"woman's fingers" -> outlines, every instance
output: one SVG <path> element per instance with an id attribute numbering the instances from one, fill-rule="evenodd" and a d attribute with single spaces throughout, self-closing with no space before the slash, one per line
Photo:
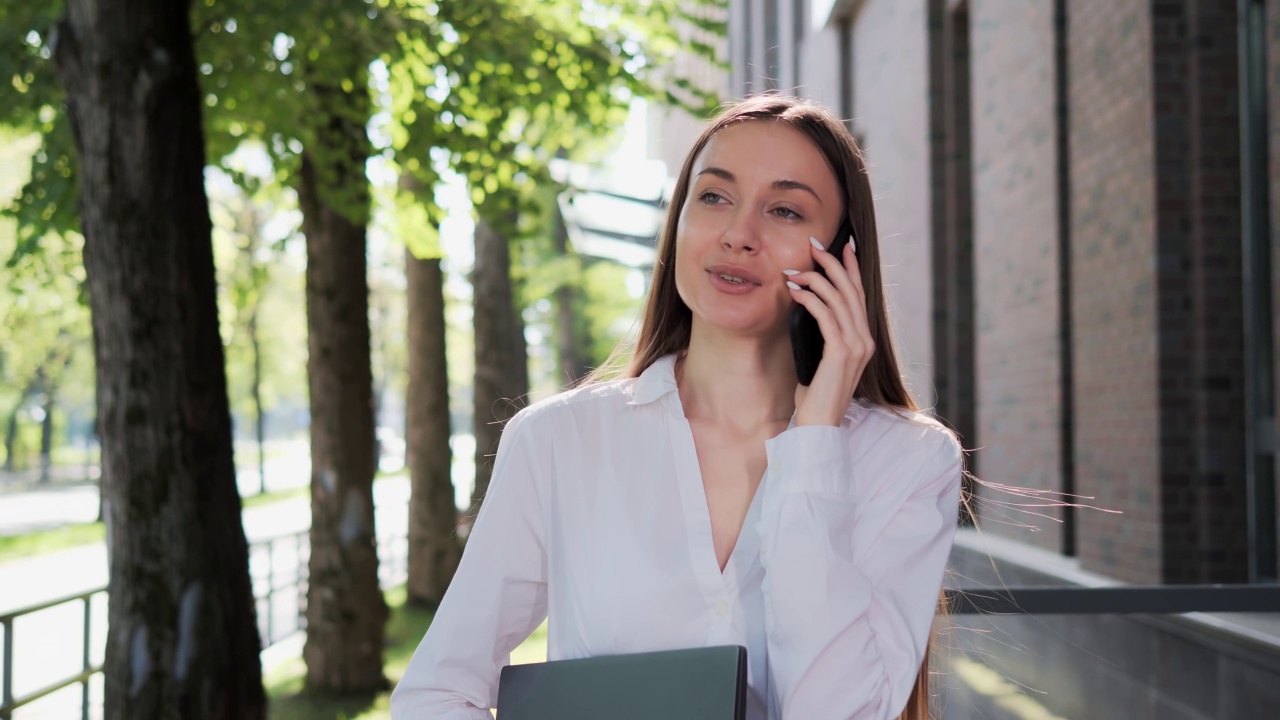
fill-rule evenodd
<path id="1" fill-rule="evenodd" d="M 814 292 L 801 286 L 793 281 L 789 281 L 792 297 L 810 313 L 816 321 L 824 339 L 824 351 L 822 360 L 827 359 L 829 352 L 838 347 L 838 352 L 845 353 L 848 348 L 847 336 L 841 327 L 832 306 L 826 302 Z"/>
<path id="2" fill-rule="evenodd" d="M 858 329 L 858 323 L 853 317 L 855 312 L 846 303 L 844 298 L 823 278 L 815 272 L 793 276 L 790 282 L 792 297 L 810 312 L 816 320 L 825 342 L 823 356 L 819 369 L 826 365 L 826 359 L 832 359 L 837 367 L 854 367 L 859 373 L 866 359 L 874 352 L 874 344 L 868 331 Z M 796 279 L 812 282 L 807 288 Z M 861 322 L 865 328 L 865 319 Z"/>
<path id="3" fill-rule="evenodd" d="M 855 256 L 855 263 L 851 268 L 848 264 L 848 258 L 851 251 L 851 242 L 846 244 L 844 250 L 840 251 L 840 255 L 835 255 L 822 248 L 820 243 L 811 236 L 812 254 L 815 260 L 822 268 L 835 287 L 847 295 L 860 294 L 860 279 L 856 275 L 858 269 Z M 855 286 L 855 279 L 859 282 Z"/>
<path id="4" fill-rule="evenodd" d="M 848 298 L 835 288 L 828 278 L 815 271 L 810 271 L 790 276 L 789 280 L 799 285 L 810 294 L 817 296 L 821 301 L 832 313 L 836 324 L 837 332 L 844 336 L 855 331 L 856 326 Z M 824 332 L 824 338 L 832 342 L 837 336 L 829 335 Z"/>
<path id="5" fill-rule="evenodd" d="M 860 267 L 850 244 L 846 245 L 841 257 L 835 256 L 825 250 L 815 238 L 811 238 L 812 256 L 825 273 L 812 272 L 797 274 L 792 279 L 810 289 L 836 310 L 840 326 L 847 333 L 864 335 L 869 338 L 869 322 L 867 318 L 865 293 L 862 286 Z"/>
<path id="6" fill-rule="evenodd" d="M 869 326 L 867 302 L 861 274 L 860 263 L 855 253 L 852 237 L 843 252 L 843 267 L 846 271 L 844 276 L 849 279 L 856 301 L 854 305 L 854 319 L 858 327 L 869 335 Z"/>
<path id="7" fill-rule="evenodd" d="M 876 348 L 870 333 L 860 267 L 855 252 L 847 246 L 840 257 L 831 255 L 814 240 L 812 255 L 825 274 L 815 271 L 790 274 L 791 293 L 796 302 L 806 308 L 815 319 L 826 343 L 814 379 L 809 388 L 798 386 L 796 424 L 839 424 L 849 398 L 855 391 L 862 375 Z"/>

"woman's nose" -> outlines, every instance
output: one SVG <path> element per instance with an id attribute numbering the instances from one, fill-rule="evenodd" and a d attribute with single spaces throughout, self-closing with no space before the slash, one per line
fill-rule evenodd
<path id="1" fill-rule="evenodd" d="M 738 250 L 749 252 L 755 252 L 759 246 L 759 240 L 758 229 L 753 221 L 739 213 L 730 222 L 723 233 L 721 239 L 721 244 L 725 249 Z"/>

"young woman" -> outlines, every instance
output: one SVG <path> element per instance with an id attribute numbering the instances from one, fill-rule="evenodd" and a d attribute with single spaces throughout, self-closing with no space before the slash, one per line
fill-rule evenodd
<path id="1" fill-rule="evenodd" d="M 871 192 L 861 155 L 840 120 L 818 106 L 776 95 L 745 100 L 721 113 L 693 146 L 678 179 L 637 344 L 625 379 L 589 384 L 520 411 L 505 428 L 489 489 L 457 574 L 391 702 L 394 718 L 488 720 L 508 653 L 548 616 L 550 660 L 716 645 L 744 645 L 749 651 L 749 719 L 927 718 L 927 647 L 958 514 L 963 454 L 953 434 L 916 411 L 898 372 L 886 313 Z M 814 315 L 826 344 L 809 386 L 799 385 L 789 334 L 789 315 L 797 302 Z M 841 227 L 854 229 L 849 248 L 836 257 L 826 250 Z"/>

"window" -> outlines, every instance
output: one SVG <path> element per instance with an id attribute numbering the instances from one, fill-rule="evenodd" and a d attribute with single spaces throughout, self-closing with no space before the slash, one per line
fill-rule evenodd
<path id="1" fill-rule="evenodd" d="M 1270 195 L 1266 60 L 1264 0 L 1242 3 L 1240 54 L 1243 222 L 1242 228 L 1245 292 L 1245 314 L 1246 480 L 1249 508 L 1250 579 L 1258 583 L 1277 580 L 1277 513 L 1275 453 L 1276 437 L 1275 412 L 1275 339 L 1273 331 L 1272 292 L 1274 281 L 1270 251 Z"/>

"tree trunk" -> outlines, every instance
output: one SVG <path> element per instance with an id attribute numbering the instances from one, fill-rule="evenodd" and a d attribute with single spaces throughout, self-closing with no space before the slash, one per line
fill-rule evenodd
<path id="1" fill-rule="evenodd" d="M 481 218 L 475 229 L 475 262 L 472 280 L 473 287 L 475 343 L 474 432 L 476 445 L 475 468 L 476 475 L 472 495 L 472 513 L 477 512 L 488 486 L 493 460 L 504 424 L 524 403 L 528 388 L 527 364 L 522 322 L 514 303 L 510 267 L 511 257 L 508 239 L 494 229 L 493 225 Z"/>
<path id="2" fill-rule="evenodd" d="M 20 468 L 16 460 L 17 446 L 17 438 L 19 427 L 19 415 L 28 398 L 39 388 L 44 372 L 44 365 L 40 365 L 32 376 L 14 404 L 7 423 L 5 440 L 6 458 L 3 470 L 10 473 Z M 46 363 L 50 361 L 46 359 Z"/>
<path id="3" fill-rule="evenodd" d="M 54 425 L 53 418 L 56 406 L 56 389 L 52 383 L 46 382 L 44 389 L 43 417 L 41 423 L 40 460 L 40 469 L 39 482 L 46 483 L 51 480 L 52 452 Z"/>
<path id="4" fill-rule="evenodd" d="M 317 146 L 304 152 L 297 190 L 307 245 L 306 298 L 309 344 L 308 366 L 311 414 L 312 519 L 305 651 L 308 690 L 338 693 L 358 693 L 386 688 L 382 667 L 382 650 L 387 609 L 379 587 L 372 490 L 375 467 L 375 451 L 366 248 L 369 193 L 364 164 L 369 153 L 365 127 L 369 105 L 367 83 L 360 73 L 353 73 L 352 92 L 339 90 L 339 78 L 313 76 L 311 87 L 318 107 Z"/>
<path id="5" fill-rule="evenodd" d="M 582 317 L 578 307 L 582 293 L 580 283 L 567 281 L 556 290 L 555 297 L 558 318 L 557 327 L 557 340 L 559 365 L 562 383 L 566 387 L 574 386 L 589 372 L 587 346 Z M 555 225 L 553 236 L 554 250 L 558 256 L 567 257 L 569 253 L 566 227 L 557 207 L 553 216 Z"/>
<path id="6" fill-rule="evenodd" d="M 2 471 L 12 472 L 16 469 L 15 456 L 18 425 L 18 415 L 26 398 L 22 395 L 14 405 L 8 417 L 5 434 L 5 460 Z"/>
<path id="7" fill-rule="evenodd" d="M 259 493 L 264 495 L 267 491 L 265 476 L 265 428 L 261 390 L 262 378 L 261 345 L 259 333 L 258 318 L 260 308 L 256 306 L 252 309 L 248 324 L 248 330 L 253 360 L 252 385 L 251 390 L 255 416 L 255 432 L 258 454 L 259 486 Z M 255 303 L 261 304 L 261 294 Z"/>
<path id="8" fill-rule="evenodd" d="M 406 397 L 406 429 L 407 457 L 412 489 L 409 506 L 408 571 L 407 594 L 410 603 L 431 608 L 437 607 L 455 572 L 461 552 L 457 530 L 458 515 L 451 473 L 450 422 L 445 332 L 443 281 L 440 258 L 417 259 L 407 246 L 405 252 L 408 312 L 408 385 Z"/>
<path id="9" fill-rule="evenodd" d="M 93 332 L 110 558 L 104 717 L 108 720 L 184 720 L 265 718 L 266 702 L 261 681 L 258 633 L 234 471 L 223 349 L 219 336 L 210 222 L 204 188 L 204 140 L 188 3 L 157 0 L 69 0 L 56 32 L 55 59 L 78 149 L 79 204 Z"/>

